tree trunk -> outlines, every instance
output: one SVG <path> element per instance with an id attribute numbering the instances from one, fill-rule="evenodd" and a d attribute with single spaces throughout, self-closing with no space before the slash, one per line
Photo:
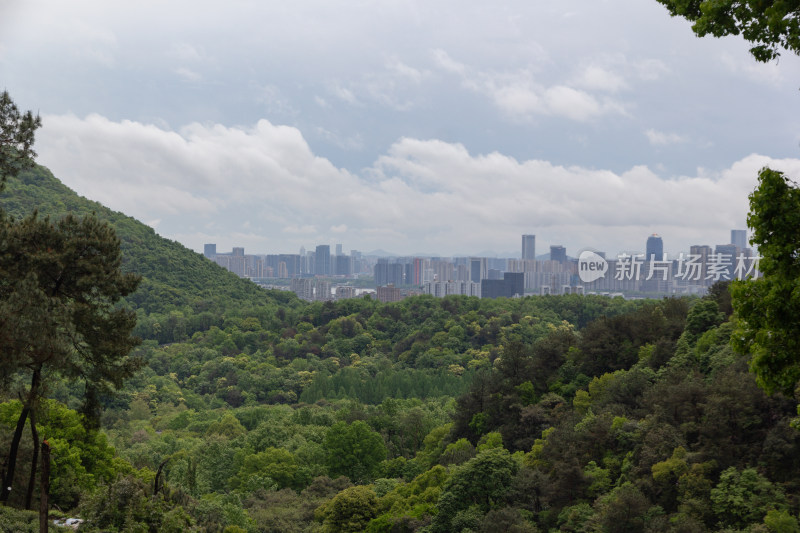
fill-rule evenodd
<path id="1" fill-rule="evenodd" d="M 41 445 L 42 459 L 42 463 L 40 487 L 41 487 L 39 516 L 40 520 L 40 533 L 47 533 L 49 525 L 48 518 L 48 503 L 50 480 L 50 446 L 46 439 Z"/>
<path id="2" fill-rule="evenodd" d="M 33 457 L 31 463 L 31 467 L 25 503 L 25 509 L 32 510 L 32 506 L 33 494 L 35 486 L 39 454 L 39 436 L 36 427 L 36 409 L 32 408 L 29 415 L 33 445 Z"/>
<path id="3" fill-rule="evenodd" d="M 24 428 L 31 406 L 38 395 L 38 390 L 41 379 L 41 366 L 34 369 L 31 381 L 31 388 L 17 423 L 14 435 L 9 452 L 7 463 L 7 469 L 2 488 L 0 488 L 0 502 L 5 503 L 8 501 L 14 478 L 18 449 Z"/>
<path id="4" fill-rule="evenodd" d="M 157 495 L 160 489 L 160 478 L 164 467 L 171 458 L 168 458 L 159 464 L 155 478 L 154 483 L 153 496 Z"/>
<path id="5" fill-rule="evenodd" d="M 0 502 L 5 503 L 8 501 L 13 482 L 15 472 L 16 460 L 19 444 L 28 415 L 29 409 L 25 404 L 19 417 L 10 449 L 7 462 L 7 468 L 0 493 Z"/>

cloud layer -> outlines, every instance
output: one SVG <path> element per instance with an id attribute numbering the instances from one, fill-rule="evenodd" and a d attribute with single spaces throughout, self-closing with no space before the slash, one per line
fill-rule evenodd
<path id="1" fill-rule="evenodd" d="M 10 0 L 0 3 L 0 69 L 4 86 L 22 108 L 40 112 L 46 119 L 38 147 L 42 163 L 83 194 L 131 214 L 198 250 L 204 242 L 215 242 L 223 249 L 242 244 L 252 251 L 292 251 L 326 241 L 364 250 L 383 248 L 400 252 L 465 253 L 517 251 L 520 233 L 537 233 L 540 245 L 592 246 L 609 251 L 640 248 L 646 234 L 662 233 L 668 250 L 727 240 L 731 227 L 742 227 L 758 167 L 766 163 L 794 167 L 800 143 L 795 117 L 800 116 L 800 57 L 786 54 L 768 66 L 753 61 L 742 38 L 697 39 L 686 20 L 671 17 L 659 2 L 635 0 L 579 0 L 555 2 L 461 0 L 382 2 L 308 0 L 292 2 L 141 0 L 133 4 L 95 0 Z"/>
<path id="2" fill-rule="evenodd" d="M 472 154 L 462 144 L 409 138 L 400 139 L 359 174 L 340 168 L 314 153 L 298 129 L 261 120 L 249 128 L 234 128 L 213 124 L 190 124 L 177 131 L 131 121 L 116 122 L 101 116 L 47 115 L 39 139 L 40 161 L 77 192 L 154 225 L 160 233 L 200 251 L 204 242 L 216 242 L 220 250 L 243 245 L 252 253 L 294 252 L 302 245 L 343 243 L 346 250 L 356 248 L 365 251 L 381 248 L 399 253 L 476 253 L 483 250 L 515 251 L 522 233 L 536 233 L 541 252 L 549 244 L 565 244 L 570 252 L 589 246 L 612 252 L 641 248 L 649 232 L 663 235 L 667 251 L 682 251 L 693 245 L 726 243 L 730 229 L 744 227 L 748 195 L 756 184 L 757 170 L 766 165 L 800 176 L 800 160 L 749 155 L 719 173 L 698 172 L 691 176 L 662 176 L 642 165 L 622 172 L 556 165 L 542 160 L 519 160 L 498 152 Z"/>

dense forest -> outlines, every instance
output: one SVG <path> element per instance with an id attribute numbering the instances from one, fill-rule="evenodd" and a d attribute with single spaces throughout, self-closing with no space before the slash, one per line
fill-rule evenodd
<path id="1" fill-rule="evenodd" d="M 77 196 L 40 166 L 9 181 L 0 201 L 4 211 L 19 218 L 35 209 L 51 218 L 92 213 L 115 228 L 121 243 L 123 270 L 143 277 L 138 289 L 117 304 L 137 315 L 134 333 L 143 340 L 132 352 L 141 367 L 118 392 L 101 394 L 102 413 L 95 424 L 82 410 L 86 385 L 58 374 L 47 375 L 35 426 L 52 448 L 50 502 L 56 515 L 83 518 L 80 531 L 334 532 L 737 531 L 798 531 L 800 438 L 795 422 L 797 401 L 777 391 L 767 396 L 748 367 L 748 357 L 732 350 L 730 340 L 738 328 L 727 285 L 716 284 L 706 297 L 632 301 L 579 295 L 498 299 L 413 297 L 390 305 L 366 298 L 319 303 L 303 303 L 289 293 L 261 290 L 130 218 Z M 26 500 L 30 472 L 21 465 L 16 471 L 8 507 L 0 507 L 0 531 L 37 531 L 36 497 Z M 7 450 L 23 405 L 19 395 L 26 381 L 4 379 L 0 407 L 0 450 Z M 36 459 L 29 427 L 20 443 L 18 463 L 26 466 Z"/>

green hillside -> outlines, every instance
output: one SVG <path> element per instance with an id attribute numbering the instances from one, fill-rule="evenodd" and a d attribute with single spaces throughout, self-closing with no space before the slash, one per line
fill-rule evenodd
<path id="1" fill-rule="evenodd" d="M 301 303 L 291 294 L 264 290 L 249 281 L 234 275 L 177 242 L 162 238 L 151 228 L 135 219 L 80 196 L 60 182 L 46 167 L 38 166 L 9 181 L 0 198 L 0 205 L 11 215 L 20 218 L 29 214 L 35 209 L 42 215 L 58 218 L 68 213 L 83 215 L 94 214 L 114 227 L 121 242 L 124 270 L 142 275 L 142 280 L 138 291 L 127 300 L 139 310 L 140 321 L 139 334 L 149 338 L 148 324 L 163 317 L 184 322 L 179 329 L 182 336 L 209 327 L 211 317 L 218 317 L 227 312 L 241 313 L 251 308 L 261 308 L 279 303 L 283 306 Z M 175 325 L 169 331 L 155 335 L 162 343 L 180 339 L 170 337 Z"/>

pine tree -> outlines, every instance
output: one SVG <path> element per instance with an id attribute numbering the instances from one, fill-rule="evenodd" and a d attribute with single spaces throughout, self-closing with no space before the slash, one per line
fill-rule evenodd
<path id="1" fill-rule="evenodd" d="M 86 392 L 84 404 L 85 420 L 91 424 L 97 420 L 99 393 L 118 387 L 140 367 L 141 361 L 128 355 L 139 340 L 131 335 L 136 320 L 134 312 L 118 305 L 121 298 L 133 292 L 139 283 L 138 276 L 122 273 L 120 243 L 113 228 L 91 216 L 80 219 L 70 215 L 56 222 L 34 213 L 21 220 L 13 220 L 0 210 L 0 370 L 0 391 L 21 380 L 30 384 L 23 393 L 23 407 L 9 451 L 0 496 L 0 501 L 7 502 L 14 479 L 18 446 L 27 420 L 45 391 L 47 380 L 59 376 L 84 383 Z M 29 112 L 22 116 L 6 93 L 0 97 L 0 170 L 4 177 L 13 177 L 20 169 L 32 164 L 34 132 L 41 122 Z"/>

